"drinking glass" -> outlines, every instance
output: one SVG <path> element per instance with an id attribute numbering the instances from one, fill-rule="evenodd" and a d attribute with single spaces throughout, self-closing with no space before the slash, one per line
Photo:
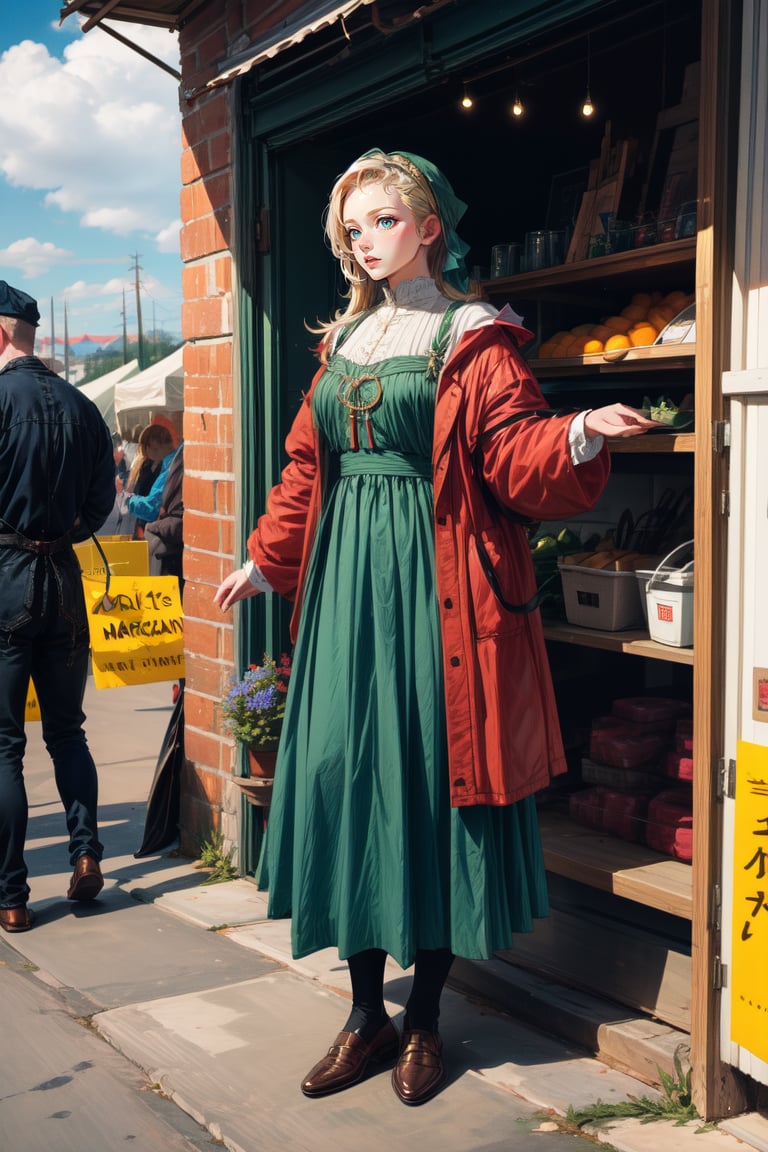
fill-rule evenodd
<path id="1" fill-rule="evenodd" d="M 536 230 L 527 232 L 525 236 L 524 261 L 524 271 L 529 272 L 549 266 L 550 249 L 549 230 Z"/>

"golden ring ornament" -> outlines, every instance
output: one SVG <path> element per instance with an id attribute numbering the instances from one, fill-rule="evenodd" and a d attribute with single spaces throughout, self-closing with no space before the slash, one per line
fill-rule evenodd
<path id="1" fill-rule="evenodd" d="M 357 426 L 359 416 L 364 415 L 368 445 L 370 449 L 375 449 L 370 413 L 380 404 L 382 397 L 382 387 L 380 378 L 372 373 L 356 377 L 343 377 L 337 391 L 337 400 L 349 410 L 350 432 L 350 448 L 354 451 L 359 450 L 359 442 Z"/>

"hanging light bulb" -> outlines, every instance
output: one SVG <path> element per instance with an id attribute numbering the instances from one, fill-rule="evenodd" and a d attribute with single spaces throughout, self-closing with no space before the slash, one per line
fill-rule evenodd
<path id="1" fill-rule="evenodd" d="M 518 93 L 516 92 L 513 102 L 510 109 L 512 116 L 516 118 L 521 118 L 524 114 L 524 106 L 523 106 Z"/>
<path id="2" fill-rule="evenodd" d="M 590 40 L 590 35 L 588 32 L 587 37 L 587 65 L 586 88 L 586 94 L 581 109 L 581 115 L 585 118 L 591 118 L 595 110 L 591 97 L 590 88 L 590 71 L 591 63 Z"/>
<path id="3" fill-rule="evenodd" d="M 462 98 L 460 102 L 460 106 L 467 111 L 473 107 L 474 101 L 465 83 Z"/>

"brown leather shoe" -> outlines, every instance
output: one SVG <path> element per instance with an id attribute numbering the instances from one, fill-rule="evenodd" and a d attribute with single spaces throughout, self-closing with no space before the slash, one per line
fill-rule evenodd
<path id="1" fill-rule="evenodd" d="M 7 933 L 28 931 L 32 926 L 32 917 L 26 905 L 20 905 L 12 908 L 0 908 L 0 925 Z"/>
<path id="2" fill-rule="evenodd" d="M 69 889 L 67 893 L 67 899 L 83 901 L 94 899 L 99 893 L 103 887 L 104 882 L 99 862 L 92 855 L 84 854 L 77 859 Z"/>
<path id="3" fill-rule="evenodd" d="M 406 1022 L 403 1031 L 399 1057 L 392 1074 L 393 1089 L 402 1102 L 408 1105 L 420 1105 L 435 1095 L 446 1080 L 446 1074 L 441 1054 L 442 1050 L 442 1042 L 438 1033 L 419 1029 L 409 1029 Z"/>
<path id="4" fill-rule="evenodd" d="M 388 1020 L 371 1042 L 367 1043 L 355 1032 L 340 1032 L 326 1055 L 313 1067 L 301 1084 L 301 1090 L 307 1097 L 319 1097 L 343 1090 L 355 1084 L 363 1078 L 369 1063 L 382 1063 L 395 1058 L 398 1048 L 398 1036 L 393 1024 Z"/>

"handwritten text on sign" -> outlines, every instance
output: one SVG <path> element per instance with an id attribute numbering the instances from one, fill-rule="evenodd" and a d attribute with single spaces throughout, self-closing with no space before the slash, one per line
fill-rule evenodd
<path id="1" fill-rule="evenodd" d="M 183 678 L 185 674 L 184 659 L 183 615 L 177 578 L 172 576 L 126 576 L 112 578 L 106 602 L 104 583 L 85 579 L 83 583 L 87 604 L 95 686 L 99 688 L 116 687 Z"/>
<path id="2" fill-rule="evenodd" d="M 768 1061 L 768 991 L 765 977 L 768 970 L 768 748 L 740 740 L 737 747 L 732 944 L 731 1038 L 763 1061 Z"/>

